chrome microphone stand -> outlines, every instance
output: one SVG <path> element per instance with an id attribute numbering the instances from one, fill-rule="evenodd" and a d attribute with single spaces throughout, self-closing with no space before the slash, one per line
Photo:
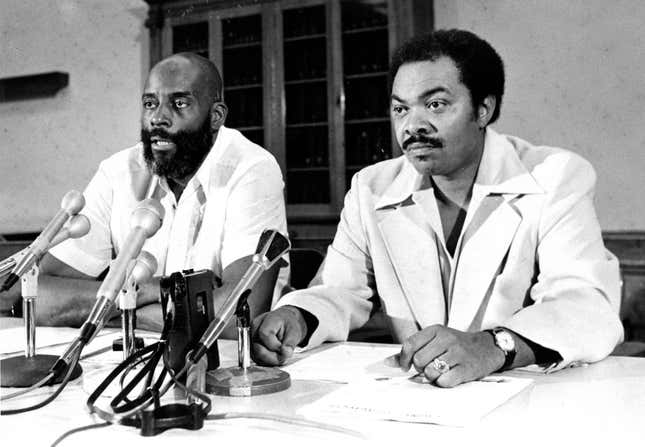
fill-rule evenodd
<path id="1" fill-rule="evenodd" d="M 121 311 L 123 355 L 124 360 L 134 353 L 136 349 L 142 347 L 142 343 L 136 343 L 135 331 L 136 321 L 136 304 L 138 292 L 137 291 L 137 284 L 135 280 L 130 280 L 125 284 L 125 288 L 119 293 L 119 307 Z M 132 260 L 131 265 L 126 276 L 130 276 L 133 267 L 136 261 Z"/>
<path id="2" fill-rule="evenodd" d="M 37 262 L 33 267 L 21 277 L 21 288 L 23 303 L 23 315 L 26 339 L 26 344 L 24 356 L 17 356 L 3 359 L 2 387 L 29 387 L 37 383 L 47 376 L 52 366 L 58 359 L 57 355 L 36 354 L 36 312 L 35 305 L 38 293 L 38 282 L 39 268 Z M 0 277 L 6 273 L 6 266 L 12 264 L 11 270 L 18 260 L 13 258 L 13 262 L 4 261 L 0 267 Z M 49 385 L 60 383 L 63 379 L 63 375 L 56 375 L 44 385 Z M 81 375 L 82 370 L 77 364 L 70 378 L 75 379 Z"/>
<path id="3" fill-rule="evenodd" d="M 132 259 L 126 271 L 126 280 L 118 296 L 119 306 L 122 312 L 121 316 L 122 326 L 122 339 L 121 337 L 124 361 L 138 349 L 142 348 L 144 345 L 143 339 L 135 337 L 136 321 L 136 307 L 138 295 L 139 285 L 148 280 L 153 276 L 157 268 L 157 262 L 153 255 L 143 249 L 136 259 Z M 116 340 L 113 346 L 118 346 L 120 340 Z"/>

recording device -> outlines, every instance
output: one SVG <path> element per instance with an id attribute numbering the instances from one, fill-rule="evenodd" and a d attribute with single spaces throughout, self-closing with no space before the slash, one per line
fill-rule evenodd
<path id="1" fill-rule="evenodd" d="M 221 287 L 221 280 L 210 270 L 201 270 L 195 271 L 191 269 L 162 277 L 160 283 L 163 316 L 165 321 L 168 313 L 172 313 L 173 323 L 168 336 L 168 363 L 176 374 L 184 365 L 187 353 L 195 348 L 201 336 L 214 318 L 213 289 Z M 207 351 L 208 370 L 216 369 L 219 365 L 219 353 L 216 343 Z"/>
<path id="2" fill-rule="evenodd" d="M 1 288 L 0 292 L 8 290 L 17 282 L 22 275 L 29 271 L 48 250 L 53 240 L 70 217 L 78 214 L 85 204 L 85 200 L 82 194 L 78 191 L 72 190 L 65 194 L 61 202 L 61 208 L 36 239 L 30 244 L 22 258 L 18 261 Z"/>

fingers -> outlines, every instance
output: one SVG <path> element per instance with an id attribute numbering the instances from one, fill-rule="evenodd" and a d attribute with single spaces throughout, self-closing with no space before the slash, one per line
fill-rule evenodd
<path id="1" fill-rule="evenodd" d="M 277 365 L 282 364 L 293 355 L 294 349 L 303 337 L 302 330 L 298 321 L 298 315 L 287 309 L 281 308 L 274 311 L 262 315 L 256 318 L 253 322 L 252 340 L 253 356 L 257 362 L 270 365 Z"/>
<path id="2" fill-rule="evenodd" d="M 263 365 L 276 366 L 281 364 L 281 358 L 277 352 L 269 350 L 263 345 L 261 343 L 253 342 L 252 345 L 252 356 L 255 361 L 259 364 Z"/>
<path id="3" fill-rule="evenodd" d="M 446 375 L 453 372 L 459 365 L 459 360 L 448 351 L 443 353 L 427 363 L 420 372 L 425 376 L 430 383 L 438 384 L 441 383 L 452 383 L 450 382 L 446 382 Z M 455 375 L 452 373 L 451 377 Z"/>
<path id="4" fill-rule="evenodd" d="M 399 359 L 400 366 L 404 371 L 408 371 L 413 364 L 414 358 L 418 351 L 427 345 L 431 344 L 435 338 L 440 327 L 442 326 L 436 325 L 430 326 L 416 333 L 409 337 L 402 343 L 402 347 Z M 423 371 L 426 363 L 422 365 L 418 360 L 417 362 L 420 368 L 421 369 L 416 368 L 419 372 Z M 436 355 L 440 355 L 443 351 L 436 353 Z M 433 359 L 433 356 L 429 361 Z"/>
<path id="5" fill-rule="evenodd" d="M 278 334 L 281 330 L 279 323 L 270 317 L 270 313 L 266 313 L 255 318 L 252 324 L 252 354 L 255 361 L 262 364 L 273 365 L 277 365 L 281 362 L 279 356 L 281 344 Z"/>

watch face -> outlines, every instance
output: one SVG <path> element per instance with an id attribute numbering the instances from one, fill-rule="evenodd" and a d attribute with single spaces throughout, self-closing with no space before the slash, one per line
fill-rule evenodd
<path id="1" fill-rule="evenodd" d="M 513 351 L 515 348 L 514 340 L 509 333 L 504 331 L 500 331 L 495 334 L 497 343 L 500 348 L 506 352 Z"/>

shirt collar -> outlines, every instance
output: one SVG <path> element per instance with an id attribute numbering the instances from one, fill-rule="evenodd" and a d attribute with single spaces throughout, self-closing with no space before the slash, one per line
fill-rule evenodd
<path id="1" fill-rule="evenodd" d="M 537 183 L 520 158 L 518 151 L 509 140 L 489 127 L 486 131 L 484 149 L 474 184 L 475 188 L 484 190 L 489 194 L 493 193 L 500 194 L 525 194 L 544 193 L 543 189 Z"/>
<path id="2" fill-rule="evenodd" d="M 221 126 L 218 131 L 214 144 L 195 174 L 189 183 L 194 185 L 195 191 L 201 185 L 204 190 L 207 190 L 211 181 L 214 162 L 217 159 L 222 155 L 228 145 L 231 138 L 231 130 L 223 126 Z"/>
<path id="3" fill-rule="evenodd" d="M 517 151 L 510 141 L 489 127 L 486 129 L 484 147 L 474 186 L 481 194 L 520 194 L 543 193 L 544 191 L 537 183 L 520 159 Z M 419 190 L 423 182 L 423 178 L 403 155 L 404 160 L 402 169 L 375 204 L 375 209 L 382 208 L 402 203 Z"/>

